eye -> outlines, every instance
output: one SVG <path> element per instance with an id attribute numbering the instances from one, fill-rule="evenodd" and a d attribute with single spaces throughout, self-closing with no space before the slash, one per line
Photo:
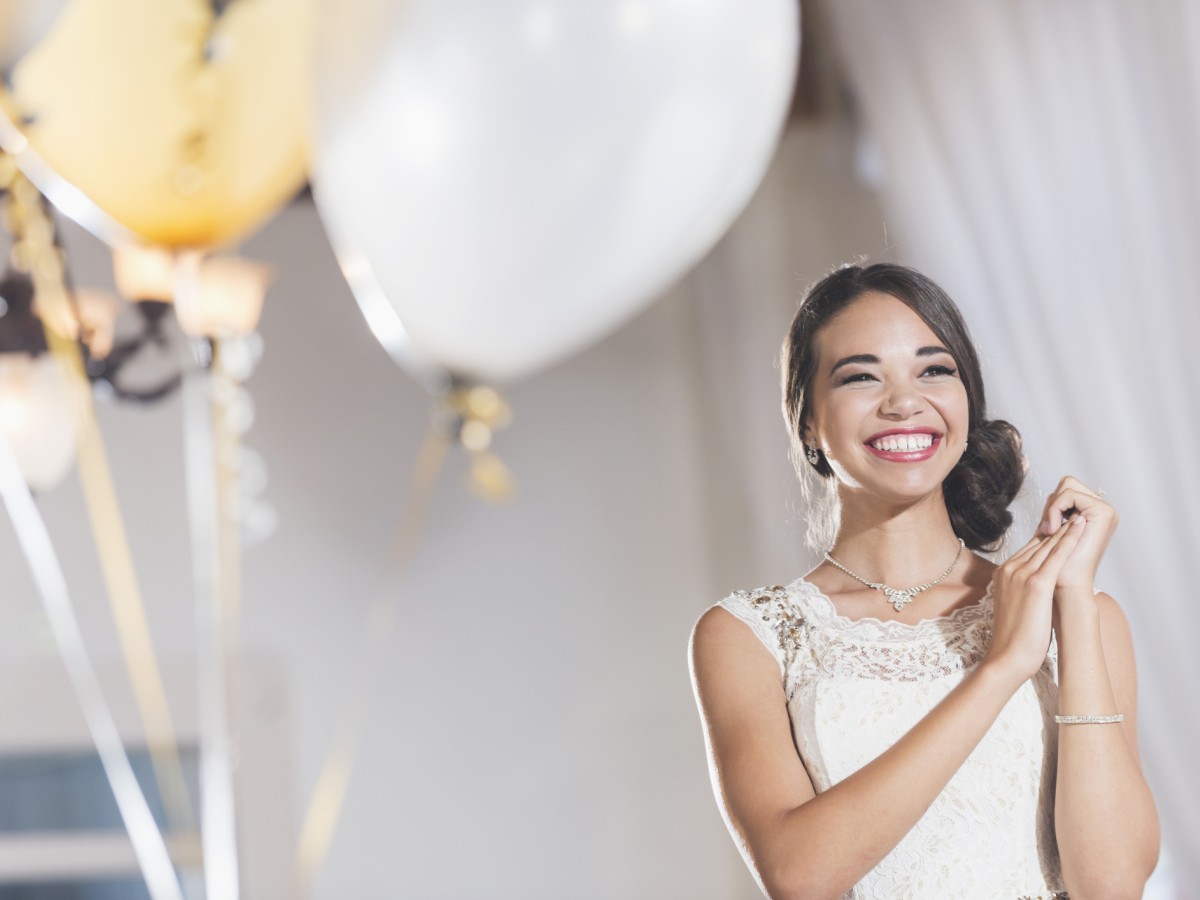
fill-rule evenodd
<path id="1" fill-rule="evenodd" d="M 923 375 L 936 377 L 953 376 L 957 374 L 956 370 L 944 365 L 931 365 L 922 373 Z"/>
<path id="2" fill-rule="evenodd" d="M 848 375 L 842 378 L 838 382 L 839 385 L 844 385 L 852 383 L 864 383 L 871 380 L 875 380 L 873 375 L 865 372 L 861 372 Z"/>

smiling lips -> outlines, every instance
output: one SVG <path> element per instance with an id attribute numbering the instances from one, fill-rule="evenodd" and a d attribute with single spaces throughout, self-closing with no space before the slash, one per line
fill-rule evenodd
<path id="1" fill-rule="evenodd" d="M 882 432 L 871 437 L 864 445 L 876 456 L 885 460 L 901 462 L 913 462 L 925 460 L 934 455 L 940 443 L 941 435 L 931 429 L 898 429 Z"/>

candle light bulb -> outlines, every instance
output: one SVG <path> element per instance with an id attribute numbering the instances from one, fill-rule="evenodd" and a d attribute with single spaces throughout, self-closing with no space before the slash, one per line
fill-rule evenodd
<path id="1" fill-rule="evenodd" d="M 51 354 L 3 353 L 0 357 L 0 426 L 32 491 L 46 491 L 54 488 L 65 479 L 74 461 L 78 417 L 71 377 Z"/>

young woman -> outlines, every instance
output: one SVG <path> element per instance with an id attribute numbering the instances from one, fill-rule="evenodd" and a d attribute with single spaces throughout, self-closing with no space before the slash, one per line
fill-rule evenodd
<path id="1" fill-rule="evenodd" d="M 1093 578 L 1118 518 L 1101 493 L 1068 475 L 1047 500 L 1037 532 L 998 567 L 975 553 L 998 549 L 1013 519 L 1007 510 L 1025 475 L 1018 432 L 1005 421 L 988 420 L 978 359 L 958 310 L 938 285 L 911 269 L 893 265 L 840 268 L 813 287 L 792 323 L 782 351 L 784 413 L 811 509 L 810 538 L 826 554 L 821 565 L 787 586 L 737 592 L 703 614 L 692 635 L 691 664 L 716 796 L 732 835 L 765 894 L 772 898 L 1062 898 L 1137 898 L 1158 859 L 1157 813 L 1141 770 L 1136 734 L 1136 685 L 1132 645 L 1126 621 L 1114 598 L 1093 589 Z"/>

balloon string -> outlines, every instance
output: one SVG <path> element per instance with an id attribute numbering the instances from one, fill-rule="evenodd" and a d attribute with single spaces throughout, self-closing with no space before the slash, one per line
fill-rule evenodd
<path id="1" fill-rule="evenodd" d="M 80 224 L 95 236 L 112 246 L 138 242 L 138 236 L 115 220 L 81 190 L 57 175 L 54 170 L 32 146 L 17 124 L 21 119 L 21 114 L 14 109 L 13 96 L 7 91 L 0 88 L 0 148 L 14 160 L 19 162 L 21 172 L 57 209 Z"/>
<path id="2" fill-rule="evenodd" d="M 80 480 L 125 664 L 132 684 L 159 791 L 170 825 L 180 829 L 193 826 L 194 822 L 168 702 L 120 510 L 78 343 L 72 338 L 47 325 L 45 332 L 49 349 L 73 383 L 77 418 L 77 456 Z M 66 293 L 61 255 L 53 243 L 53 225 L 34 186 L 21 173 L 13 170 L 2 186 L 8 188 L 7 209 L 15 240 L 35 286 L 36 301 L 44 323 L 70 323 L 74 318 Z"/>
<path id="3" fill-rule="evenodd" d="M 330 848 L 340 817 L 351 775 L 361 744 L 366 721 L 373 699 L 373 687 L 379 683 L 378 672 L 386 658 L 389 640 L 397 619 L 398 603 L 393 593 L 387 599 L 377 599 L 370 608 L 368 618 L 368 646 L 356 677 L 350 683 L 354 690 L 343 721 L 336 732 L 320 771 L 304 817 L 297 849 L 296 872 L 299 896 L 310 897 L 314 880 Z M 443 467 L 450 442 L 449 437 L 431 428 L 422 445 L 411 477 L 408 503 L 398 522 L 393 542 L 392 575 L 398 575 L 405 570 L 416 549 L 438 477 Z"/>
<path id="4" fill-rule="evenodd" d="M 81 483 L 122 649 L 145 732 L 153 769 L 169 822 L 177 829 L 194 827 L 195 820 L 178 750 L 178 743 L 165 688 L 156 655 L 102 441 L 88 395 L 87 410 L 82 419 L 78 441 L 78 463 Z"/>
<path id="5" fill-rule="evenodd" d="M 191 346 L 197 359 L 186 365 L 183 390 L 186 477 L 192 544 L 197 636 L 197 667 L 200 726 L 200 762 L 201 830 L 205 887 L 207 900 L 237 900 L 239 892 L 235 796 L 226 666 L 230 655 L 226 642 L 227 585 L 231 574 L 227 559 L 230 543 L 222 539 L 222 522 L 216 449 L 223 440 L 226 418 L 214 401 L 209 371 L 194 364 L 208 365 L 211 348 L 207 339 L 195 339 Z M 175 275 L 175 302 L 181 306 L 198 301 L 199 256 L 187 256 L 177 259 Z"/>
<path id="6" fill-rule="evenodd" d="M 63 573 L 46 528 L 6 438 L 0 430 L 0 490 L 23 552 L 31 570 L 60 653 L 114 796 L 148 890 L 153 900 L 183 900 L 183 893 L 171 862 L 165 842 L 137 780 L 88 656 Z"/>
<path id="7" fill-rule="evenodd" d="M 226 719 L 232 728 L 238 721 L 238 697 L 239 656 L 242 608 L 242 561 L 240 436 L 230 425 L 231 414 L 228 404 L 232 395 L 238 391 L 239 384 L 219 367 L 222 342 L 214 340 L 210 384 L 217 388 L 217 378 L 223 382 L 213 396 L 213 449 L 216 468 L 218 509 L 220 514 L 218 528 L 219 588 L 224 668 L 227 683 L 225 695 L 228 704 Z M 231 733 L 236 744 L 236 728 Z"/>

